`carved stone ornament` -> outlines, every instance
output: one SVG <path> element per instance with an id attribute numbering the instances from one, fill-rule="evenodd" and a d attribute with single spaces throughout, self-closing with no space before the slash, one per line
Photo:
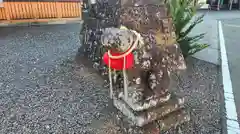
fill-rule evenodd
<path id="1" fill-rule="evenodd" d="M 184 70 L 186 67 L 180 48 L 176 42 L 176 38 L 173 25 L 172 20 L 163 1 L 155 0 L 126 0 L 116 1 L 112 0 L 111 2 L 99 1 L 90 10 L 84 19 L 82 34 L 82 45 L 79 51 L 80 54 L 88 58 L 93 63 L 93 67 L 97 69 L 105 78 L 110 77 L 110 83 L 113 93 L 113 101 L 116 108 L 117 108 L 132 121 L 138 126 L 142 126 L 158 119 L 164 121 L 166 116 L 179 110 L 183 110 L 184 99 L 176 96 L 169 91 L 169 87 L 171 78 L 171 73 L 175 71 Z M 110 69 L 103 63 L 102 58 L 103 54 L 108 51 L 123 53 L 127 51 L 134 43 L 136 45 L 132 53 L 134 54 L 134 67 L 130 69 L 126 70 L 126 74 L 125 78 L 123 76 L 122 71 L 118 71 Z M 124 88 L 124 79 L 127 81 L 127 96 Z M 183 119 L 189 120 L 188 115 L 184 114 L 185 118 Z M 182 122 L 184 120 L 175 121 L 172 123 Z M 108 75 L 109 71 L 112 71 L 109 77 Z"/>

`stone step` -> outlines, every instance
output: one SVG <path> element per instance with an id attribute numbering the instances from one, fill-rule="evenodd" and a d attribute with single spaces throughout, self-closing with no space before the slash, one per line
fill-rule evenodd
<path id="1" fill-rule="evenodd" d="M 169 129 L 174 127 L 175 128 L 181 124 L 186 123 L 184 122 L 189 122 L 190 120 L 190 116 L 189 112 L 186 112 L 188 111 L 181 109 L 183 110 L 179 110 L 169 114 L 163 118 L 157 121 L 161 131 L 165 131 L 169 130 Z"/>
<path id="2" fill-rule="evenodd" d="M 129 93 L 127 100 L 126 98 L 125 100 L 123 92 L 120 92 L 118 96 L 121 99 L 134 111 L 141 111 L 151 108 L 155 107 L 164 103 L 170 100 L 171 99 L 175 99 L 176 97 L 175 95 L 169 92 L 168 92 L 163 96 L 159 97 L 155 97 L 153 96 L 152 98 L 148 99 L 145 100 L 140 102 L 136 102 L 136 100 L 134 99 L 136 95 L 135 96 L 133 91 L 133 93 Z M 184 103 L 184 98 L 177 98 L 179 104 Z"/>
<path id="3" fill-rule="evenodd" d="M 155 134 L 164 133 L 172 128 L 175 128 L 181 125 L 182 124 L 190 121 L 190 116 L 189 112 L 183 109 L 181 109 L 167 115 L 160 119 L 155 122 L 152 123 L 144 126 L 143 129 L 143 133 L 146 134 Z"/>
<path id="4" fill-rule="evenodd" d="M 161 105 L 157 107 L 155 107 L 139 112 L 140 111 L 135 111 L 130 108 L 126 102 L 121 99 L 115 98 L 114 96 L 113 101 L 113 103 L 115 107 L 119 110 L 136 125 L 141 127 L 147 124 L 165 116 L 173 112 L 183 108 L 184 101 L 180 101 L 179 103 L 179 100 L 184 100 L 181 98 L 172 98 L 168 101 Z"/>

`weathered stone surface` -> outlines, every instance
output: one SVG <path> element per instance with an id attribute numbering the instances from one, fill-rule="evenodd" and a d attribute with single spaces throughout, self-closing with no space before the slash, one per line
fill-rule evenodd
<path id="1" fill-rule="evenodd" d="M 189 115 L 188 111 L 183 110 L 179 110 L 177 111 L 176 111 L 172 113 L 169 114 L 161 119 L 157 121 L 160 127 L 161 132 L 162 131 L 166 131 L 170 129 L 171 128 L 175 128 L 179 125 L 185 122 L 188 122 L 190 119 L 190 113 Z"/>
<path id="2" fill-rule="evenodd" d="M 175 128 L 181 124 L 182 124 L 189 121 L 190 119 L 190 114 L 186 111 L 182 109 L 181 109 L 169 114 L 171 116 L 166 116 L 155 122 L 148 124 L 143 127 L 143 134 L 160 134 L 164 133 L 170 129 L 175 127 Z M 175 130 L 173 134 L 182 134 L 178 131 L 177 133 Z M 170 133 L 172 134 L 171 131 Z M 185 134 L 184 132 L 183 134 Z"/>
<path id="3" fill-rule="evenodd" d="M 170 100 L 171 95 L 170 93 L 166 93 L 166 94 L 160 97 L 153 96 L 145 100 L 141 101 L 136 101 L 135 97 L 133 97 L 138 95 L 138 93 L 136 92 L 132 93 L 130 92 L 127 99 L 125 99 L 123 92 L 120 92 L 120 93 L 118 97 L 124 101 L 129 107 L 135 111 L 141 111 L 151 108 L 156 107 L 156 106 L 166 102 Z"/>
<path id="4" fill-rule="evenodd" d="M 163 34 L 168 35 L 166 34 L 172 35 L 174 31 L 173 28 L 172 21 L 167 11 L 166 6 L 162 5 L 156 6 L 158 5 L 144 5 L 140 6 L 128 6 L 120 8 L 120 24 L 121 24 L 127 27 L 143 34 L 149 34 L 150 31 L 152 34 L 156 34 L 158 31 L 162 33 Z M 171 37 L 174 38 L 174 36 Z"/>
<path id="5" fill-rule="evenodd" d="M 164 4 L 164 0 L 121 0 L 121 5 L 124 6 L 132 6 L 136 5 L 134 6 L 145 5 L 151 4 L 154 5 L 163 5 Z"/>
<path id="6" fill-rule="evenodd" d="M 103 54 L 108 51 L 120 53 L 124 53 L 135 44 L 133 52 L 134 56 L 134 67 L 128 70 L 126 78 L 127 79 L 128 93 L 126 99 L 123 92 L 123 76 L 122 71 L 110 70 L 113 72 L 111 81 L 113 81 L 114 97 L 113 101 L 115 106 L 138 126 L 142 126 L 165 116 L 175 111 L 183 108 L 184 99 L 181 98 L 177 99 L 169 93 L 169 87 L 171 79 L 170 74 L 175 71 L 182 70 L 186 68 L 184 60 L 179 47 L 176 43 L 176 38 L 171 18 L 163 1 L 151 0 L 148 1 L 144 0 L 121 0 L 116 7 L 115 5 L 116 10 L 110 14 L 109 6 L 101 6 L 105 4 L 99 4 L 94 5 L 95 19 L 97 21 L 92 21 L 91 24 L 87 22 L 83 34 L 85 32 L 82 50 L 83 51 L 83 55 L 93 62 L 93 66 L 104 76 L 108 76 L 108 67 L 103 63 L 102 58 Z M 116 25 L 109 25 L 111 21 Z M 124 28 L 120 27 L 121 24 Z M 91 25 L 95 25 L 92 28 Z M 102 1 L 97 2 L 101 3 Z"/>
<path id="7" fill-rule="evenodd" d="M 167 115 L 170 114 L 170 113 L 180 109 L 183 108 L 184 99 L 183 98 L 179 98 L 173 97 L 168 101 L 161 105 L 157 107 L 149 108 L 143 111 L 137 112 L 130 108 L 122 99 L 116 98 L 113 99 L 114 106 L 117 108 L 135 124 L 138 126 L 142 126 L 147 124 L 151 122 Z"/>
<path id="8" fill-rule="evenodd" d="M 151 44 L 150 40 L 150 36 L 146 37 L 142 36 L 144 44 L 138 43 L 138 44 L 134 51 L 135 55 L 134 62 L 135 60 L 135 64 L 133 68 L 127 71 L 128 79 L 130 88 L 134 88 L 139 91 L 142 91 L 142 98 L 149 98 L 149 96 L 161 96 L 168 92 L 168 88 L 170 83 L 170 74 L 172 71 L 185 69 L 186 68 L 183 56 L 182 55 L 180 49 L 177 44 L 168 45 L 160 48 L 155 45 L 157 44 Z M 105 31 L 104 29 L 101 39 L 104 47 L 113 51 L 122 52 L 126 51 L 129 46 L 135 42 L 137 37 L 133 31 L 129 30 L 124 30 L 116 28 L 107 28 Z M 117 75 L 118 78 L 123 76 Z M 119 81 L 118 83 L 124 83 Z"/>

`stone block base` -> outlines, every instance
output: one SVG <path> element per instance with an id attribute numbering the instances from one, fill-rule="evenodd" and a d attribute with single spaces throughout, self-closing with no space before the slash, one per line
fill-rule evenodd
<path id="1" fill-rule="evenodd" d="M 176 129 L 179 126 L 184 123 L 189 122 L 190 118 L 189 114 L 186 110 L 182 109 L 181 109 L 167 115 L 152 123 L 145 125 L 142 130 L 144 134 L 160 134 L 164 133 L 170 129 L 172 128 Z"/>
<path id="2" fill-rule="evenodd" d="M 161 105 L 142 111 L 136 111 L 132 110 L 128 104 L 126 102 L 119 98 L 114 97 L 113 99 L 113 103 L 115 107 L 119 110 L 129 119 L 137 126 L 141 127 L 156 120 L 160 120 L 162 125 L 169 125 L 168 117 L 169 118 L 173 118 L 177 120 L 173 122 L 173 126 L 174 125 L 178 123 L 183 121 L 181 121 L 182 118 L 186 120 L 188 120 L 188 118 L 185 112 L 184 113 L 183 104 L 184 104 L 183 99 L 178 99 L 174 97 L 175 98 L 170 98 L 170 100 L 166 102 Z M 182 113 L 178 115 L 178 114 L 175 115 L 174 113 L 178 113 L 178 112 Z"/>

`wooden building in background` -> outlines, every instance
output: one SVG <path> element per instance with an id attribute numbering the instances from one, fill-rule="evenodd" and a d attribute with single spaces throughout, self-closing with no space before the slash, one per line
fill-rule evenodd
<path id="1" fill-rule="evenodd" d="M 55 20 L 81 20 L 81 10 L 82 4 L 81 0 L 13 0 L 0 0 L 0 23 L 4 23 L 19 22 L 19 23 L 24 22 L 41 22 Z"/>

